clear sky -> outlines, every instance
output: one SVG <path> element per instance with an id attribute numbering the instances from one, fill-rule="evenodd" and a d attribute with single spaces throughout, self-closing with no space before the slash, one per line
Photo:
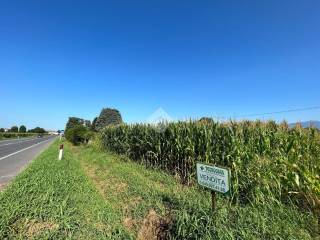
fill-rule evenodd
<path id="1" fill-rule="evenodd" d="M 172 0 L 122 1 L 81 1 L 53 0 L 26 1 L 2 0 L 0 4 L 0 127 L 24 124 L 29 128 L 39 126 L 49 129 L 63 128 L 69 115 L 92 120 L 100 111 L 102 107 L 113 107 L 120 110 L 126 122 L 144 121 L 160 106 L 174 119 L 207 116 L 234 116 L 316 106 L 320 106 L 320 1 L 299 0 L 231 1 L 176 1 Z M 278 120 L 285 118 L 290 122 L 301 120 L 319 120 L 320 109 L 316 110 L 266 116 Z"/>

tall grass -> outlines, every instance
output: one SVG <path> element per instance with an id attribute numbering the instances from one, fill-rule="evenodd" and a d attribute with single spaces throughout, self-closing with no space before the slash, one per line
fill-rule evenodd
<path id="1" fill-rule="evenodd" d="M 172 174 L 179 176 L 184 183 L 189 184 L 195 181 L 196 171 L 195 165 L 197 161 L 230 167 L 232 174 L 232 201 L 240 203 L 253 202 L 262 203 L 270 200 L 286 202 L 293 201 L 303 207 L 317 209 L 319 205 L 320 187 L 320 135 L 318 130 L 312 128 L 304 129 L 299 126 L 290 129 L 286 123 L 278 124 L 272 121 L 266 122 L 257 121 L 229 122 L 225 123 L 190 121 L 165 124 L 159 128 L 151 125 L 139 124 L 114 126 L 105 128 L 102 132 L 102 140 L 105 148 L 120 154 L 125 154 L 135 161 L 142 163 L 149 167 L 161 168 Z"/>

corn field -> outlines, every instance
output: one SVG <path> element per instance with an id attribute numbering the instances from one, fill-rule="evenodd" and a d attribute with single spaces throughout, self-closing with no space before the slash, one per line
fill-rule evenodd
<path id="1" fill-rule="evenodd" d="M 255 121 L 231 122 L 224 123 L 191 121 L 173 123 L 157 126 L 142 124 L 126 125 L 124 124 L 105 128 L 101 135 L 104 149 L 128 156 L 132 160 L 139 162 L 148 167 L 159 168 L 179 177 L 186 184 L 193 183 L 196 179 L 196 161 L 230 167 L 232 174 L 232 200 L 241 203 L 251 201 L 259 202 L 271 197 L 277 201 L 289 201 L 293 200 L 301 204 L 315 207 L 319 206 L 320 186 L 320 134 L 318 130 L 313 128 L 304 129 L 299 126 L 290 129 L 286 123 L 278 124 L 272 121 L 267 122 Z"/>

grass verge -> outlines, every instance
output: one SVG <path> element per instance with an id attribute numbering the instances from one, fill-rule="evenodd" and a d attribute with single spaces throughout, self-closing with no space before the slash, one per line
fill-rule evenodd
<path id="1" fill-rule="evenodd" d="M 138 164 L 113 154 L 101 152 L 92 147 L 76 147 L 66 144 L 64 161 L 57 161 L 58 142 L 56 142 L 44 152 L 0 194 L 0 239 L 149 239 L 284 239 L 313 239 L 317 237 L 316 219 L 307 213 L 301 213 L 292 205 L 285 205 L 272 202 L 259 205 L 233 205 L 226 199 L 220 196 L 217 200 L 217 211 L 212 215 L 210 208 L 210 196 L 208 192 L 197 187 L 186 187 L 180 184 L 177 179 L 159 170 L 149 170 Z"/>
<path id="2" fill-rule="evenodd" d="M 215 213 L 211 214 L 210 193 L 196 186 L 192 187 L 185 187 L 176 179 L 160 170 L 152 170 L 129 160 L 110 153 L 102 153 L 91 147 L 82 147 L 77 150 L 78 159 L 93 183 L 107 202 L 120 213 L 122 223 L 131 234 L 137 239 L 155 239 L 159 238 L 180 239 L 312 239 L 317 237 L 317 220 L 311 214 L 299 212 L 295 205 L 286 205 L 272 201 L 261 204 L 233 205 L 226 198 L 219 196 L 217 202 L 217 209 Z"/>
<path id="3" fill-rule="evenodd" d="M 126 239 L 131 238 L 118 220 L 117 214 L 107 202 L 103 200 L 96 189 L 90 182 L 80 167 L 79 162 L 74 159 L 74 154 L 70 151 L 65 151 L 64 161 L 57 161 L 58 145 L 59 143 L 56 141 L 27 167 L 28 168 L 16 178 L 13 183 L 8 186 L 6 190 L 0 193 L 0 239 Z"/>

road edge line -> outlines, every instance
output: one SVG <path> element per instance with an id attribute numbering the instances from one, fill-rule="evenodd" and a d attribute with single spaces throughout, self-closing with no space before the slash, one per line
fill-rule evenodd
<path id="1" fill-rule="evenodd" d="M 53 139 L 49 139 L 44 141 L 43 141 L 30 146 L 26 148 L 22 149 L 18 151 L 5 156 L 0 158 L 0 161 L 4 160 L 4 159 L 17 154 L 33 147 L 38 145 L 42 143 L 48 142 L 48 141 Z"/>
<path id="2" fill-rule="evenodd" d="M 0 143 L 0 147 L 5 146 L 16 144 L 17 144 L 30 141 L 36 140 L 39 138 L 31 138 L 33 139 L 28 139 L 24 140 L 11 143 L 9 143 L 1 144 L 1 140 Z"/>

